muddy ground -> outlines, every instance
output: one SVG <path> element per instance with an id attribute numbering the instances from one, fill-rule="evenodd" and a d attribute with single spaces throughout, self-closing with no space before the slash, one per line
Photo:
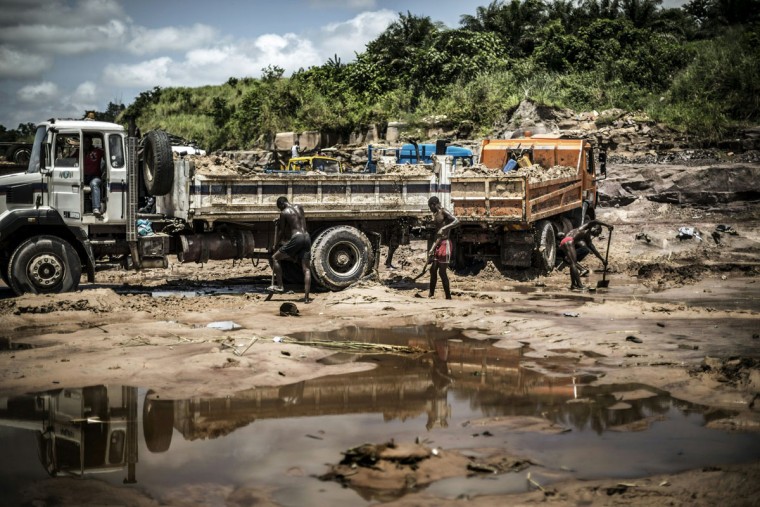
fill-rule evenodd
<path id="1" fill-rule="evenodd" d="M 372 369 L 373 365 L 360 359 L 342 364 L 318 363 L 334 351 L 288 344 L 288 356 L 273 338 L 298 332 L 339 329 L 346 326 L 381 327 L 409 324 L 429 324 L 466 330 L 472 338 L 498 337 L 501 348 L 529 345 L 528 365 L 549 375 L 594 375 L 596 385 L 637 382 L 667 391 L 672 397 L 726 411 L 727 416 L 715 423 L 716 431 L 760 431 L 760 422 L 760 202 L 713 199 L 705 203 L 655 202 L 629 185 L 597 213 L 599 218 L 614 225 L 610 258 L 610 288 L 570 293 L 567 268 L 545 276 L 523 271 L 500 271 L 490 263 L 476 274 L 451 275 L 454 299 L 446 302 L 440 289 L 434 299 L 427 299 L 427 277 L 412 281 L 423 265 L 425 244 L 419 241 L 400 248 L 395 257 L 396 270 L 387 270 L 381 261 L 377 276 L 340 293 L 316 292 L 313 304 L 302 304 L 300 290 L 267 300 L 263 290 L 271 281 L 267 264 L 213 262 L 203 266 L 172 263 L 169 269 L 141 272 L 99 271 L 97 283 L 70 294 L 14 297 L 6 287 L 0 286 L 1 338 L 7 342 L 35 345 L 33 349 L 0 352 L 0 397 L 59 387 L 116 384 L 150 387 L 162 398 L 219 397 L 259 386 L 278 386 L 327 375 Z M 570 478 L 527 494 L 443 499 L 421 490 L 392 501 L 391 505 L 496 505 L 550 502 L 556 505 L 755 505 L 760 491 L 760 461 L 639 479 L 620 486 L 618 480 L 581 481 Z M 30 501 L 51 494 L 62 503 L 79 504 L 82 496 L 66 494 L 66 482 L 47 481 L 27 496 Z M 264 488 L 256 493 L 236 491 L 226 497 L 227 505 L 244 505 L 255 496 L 264 505 L 275 505 Z M 253 336 L 260 337 L 243 356 L 235 356 L 222 343 L 229 338 L 246 345 Z M 592 271 L 585 283 L 592 288 L 601 277 L 601 263 L 593 257 L 584 262 Z M 207 328 L 208 323 L 231 320 L 243 327 L 232 332 Z M 296 303 L 301 316 L 280 316 L 280 306 L 287 301 Z M 126 504 L 153 505 L 150 500 L 122 491 Z M 677 239 L 679 227 L 695 227 L 700 237 Z M 93 502 L 117 494 L 107 489 L 93 494 Z M 713 234 L 719 225 L 729 225 L 735 232 Z M 603 253 L 607 236 L 595 241 Z M 645 171 L 621 167 L 619 174 Z M 623 180 L 609 179 L 610 188 Z"/>

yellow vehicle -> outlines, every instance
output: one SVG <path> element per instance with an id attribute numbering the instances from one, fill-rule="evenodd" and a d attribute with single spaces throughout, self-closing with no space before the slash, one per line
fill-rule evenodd
<path id="1" fill-rule="evenodd" d="M 324 156 L 306 156 L 302 157 L 295 157 L 291 158 L 287 166 L 286 170 L 291 171 L 310 171 L 314 170 L 326 173 L 343 173 L 343 168 L 341 162 L 335 158 Z"/>

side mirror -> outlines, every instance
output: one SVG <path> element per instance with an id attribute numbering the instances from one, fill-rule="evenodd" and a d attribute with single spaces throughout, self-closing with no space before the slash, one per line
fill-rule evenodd
<path id="1" fill-rule="evenodd" d="M 606 178 L 607 173 L 606 162 L 607 155 L 606 150 L 601 150 L 599 153 L 599 165 L 600 173 Z"/>

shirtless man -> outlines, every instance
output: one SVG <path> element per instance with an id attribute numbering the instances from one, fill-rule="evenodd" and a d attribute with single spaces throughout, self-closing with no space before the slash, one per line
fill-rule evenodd
<path id="1" fill-rule="evenodd" d="M 569 231 L 560 242 L 559 247 L 564 252 L 566 259 L 570 266 L 571 282 L 571 290 L 576 289 L 580 290 L 584 288 L 582 284 L 577 257 L 577 248 L 584 246 L 600 259 L 606 270 L 607 264 L 605 260 L 592 243 L 591 239 L 600 235 L 602 226 L 607 227 L 611 232 L 614 227 L 597 220 L 591 220 L 580 227 Z"/>
<path id="2" fill-rule="evenodd" d="M 446 299 L 451 299 L 450 287 L 447 272 L 448 265 L 450 261 L 453 249 L 449 236 L 450 231 L 459 225 L 459 221 L 450 212 L 443 208 L 438 197 L 432 196 L 428 202 L 429 208 L 432 213 L 436 231 L 436 238 L 428 254 L 428 262 L 431 262 L 429 293 L 429 298 L 434 296 L 438 273 L 440 276 Z"/>
<path id="3" fill-rule="evenodd" d="M 310 268 L 310 256 L 311 240 L 306 228 L 306 222 L 302 206 L 289 203 L 286 197 L 282 196 L 277 199 L 277 207 L 281 211 L 277 226 L 277 234 L 275 238 L 275 245 L 279 245 L 289 231 L 290 237 L 289 241 L 272 255 L 272 262 L 277 284 L 268 287 L 268 291 L 282 293 L 284 290 L 281 260 L 291 260 L 295 262 L 300 262 L 304 274 L 305 290 L 304 303 L 310 303 L 312 299 L 309 298 L 311 277 Z"/>

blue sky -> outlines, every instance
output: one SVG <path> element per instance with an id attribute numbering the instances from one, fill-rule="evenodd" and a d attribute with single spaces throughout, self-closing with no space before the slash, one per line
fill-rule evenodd
<path id="1" fill-rule="evenodd" d="M 52 117 L 81 117 L 85 110 L 105 110 L 109 101 L 130 104 L 138 93 L 155 87 L 194 86 L 223 83 L 230 77 L 260 76 L 261 69 L 269 65 L 277 65 L 285 69 L 287 75 L 297 69 L 321 64 L 336 53 L 344 62 L 349 61 L 403 12 L 426 16 L 457 28 L 461 14 L 475 14 L 477 6 L 489 4 L 487 0 L 183 0 L 0 0 L 0 124 L 15 129 L 19 123 L 36 122 Z"/>

